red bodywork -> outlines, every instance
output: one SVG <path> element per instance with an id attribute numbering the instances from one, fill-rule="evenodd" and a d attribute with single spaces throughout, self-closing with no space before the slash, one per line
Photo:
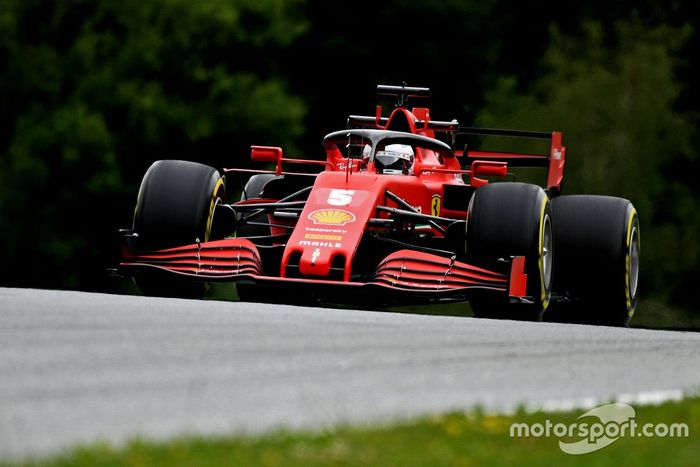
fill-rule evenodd
<path id="1" fill-rule="evenodd" d="M 505 177 L 510 164 L 531 163 L 548 169 L 547 186 L 548 190 L 560 190 L 566 153 L 559 132 L 551 135 L 551 149 L 548 155 L 469 151 L 468 156 L 457 150 L 416 149 L 412 175 L 392 175 L 376 172 L 373 163 L 351 158 L 343 154 L 337 144 L 325 144 L 326 161 L 285 158 L 280 148 L 254 146 L 252 152 L 253 161 L 275 163 L 275 171 L 224 169 L 228 172 L 270 173 L 280 176 L 300 176 L 299 172 L 287 172 L 284 167 L 290 164 L 323 167 L 323 171 L 313 175 L 315 180 L 301 211 L 293 219 L 276 217 L 275 211 L 268 212 L 273 240 L 270 247 L 282 250 L 280 263 L 273 268 L 275 274 L 266 274 L 259 245 L 247 238 L 233 238 L 193 244 L 155 252 L 139 252 L 125 247 L 119 269 L 133 273 L 158 271 L 208 281 L 240 281 L 261 285 L 298 284 L 337 290 L 377 288 L 426 297 L 466 299 L 472 291 L 504 294 L 513 299 L 525 298 L 527 279 L 523 257 L 515 257 L 500 271 L 486 270 L 458 260 L 456 255 L 442 255 L 400 246 L 374 264 L 372 273 L 357 274 L 356 265 L 364 237 L 389 232 L 383 222 L 392 223 L 392 209 L 406 210 L 387 193 L 400 198 L 417 212 L 444 220 L 465 221 L 469 204 L 445 206 L 446 187 L 454 186 L 456 190 L 472 190 L 489 182 L 485 177 Z M 438 132 L 450 134 L 459 130 L 457 122 L 432 122 L 428 108 L 406 109 L 398 106 L 388 118 L 382 118 L 379 107 L 375 117 L 353 117 L 377 133 L 398 128 L 404 133 L 435 139 Z M 424 232 L 435 242 L 445 238 L 447 233 L 426 218 L 405 226 L 411 233 Z M 276 199 L 251 199 L 230 205 L 235 211 L 244 205 L 276 203 Z M 463 169 L 459 159 L 469 157 L 468 169 Z M 391 228 L 397 230 L 395 221 Z"/>

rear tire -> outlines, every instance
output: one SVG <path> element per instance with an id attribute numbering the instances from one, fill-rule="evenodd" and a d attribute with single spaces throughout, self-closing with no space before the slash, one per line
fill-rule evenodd
<path id="1" fill-rule="evenodd" d="M 555 247 L 557 254 L 555 261 L 556 281 L 555 295 L 562 298 L 554 303 L 546 315 L 547 320 L 577 322 L 601 325 L 627 326 L 635 310 L 638 298 L 640 235 L 638 216 L 632 203 L 625 199 L 605 196 L 575 195 L 556 198 L 552 203 L 552 210 L 556 219 L 555 230 Z"/>
<path id="2" fill-rule="evenodd" d="M 216 169 L 199 163 L 174 160 L 163 160 L 154 162 L 144 176 L 139 192 L 134 216 L 132 230 L 139 235 L 137 246 L 140 251 L 158 250 L 215 239 L 210 237 L 216 204 L 223 198 L 225 189 L 224 180 Z M 202 298 L 207 288 L 207 284 L 203 282 L 194 282 L 177 278 L 167 278 L 144 275 L 136 279 L 137 285 L 144 295 L 149 295 L 188 298 Z"/>
<path id="3" fill-rule="evenodd" d="M 509 259 L 513 256 L 524 256 L 527 277 L 527 295 L 532 298 L 533 303 L 510 303 L 509 298 L 485 296 L 476 298 L 470 302 L 472 309 L 477 317 L 540 321 L 549 303 L 552 289 L 553 225 L 548 197 L 542 188 L 535 185 L 520 183 L 494 183 L 482 187 L 476 190 L 470 203 L 467 225 L 467 259 L 474 264 L 490 269 L 498 268 L 498 258 Z"/>

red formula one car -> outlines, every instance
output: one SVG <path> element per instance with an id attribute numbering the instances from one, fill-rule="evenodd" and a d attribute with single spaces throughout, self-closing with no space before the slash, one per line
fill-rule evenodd
<path id="1" fill-rule="evenodd" d="M 225 203 L 226 181 L 215 168 L 192 162 L 168 160 L 154 162 L 143 178 L 131 230 L 121 230 L 124 246 L 117 274 L 134 277 L 145 294 L 197 297 L 203 294 L 207 282 L 234 281 L 241 300 L 293 303 L 330 303 L 381 306 L 400 304 L 469 301 L 476 316 L 483 317 L 582 321 L 626 326 L 636 307 L 639 264 L 639 227 L 635 209 L 628 200 L 601 196 L 561 196 L 566 151 L 560 133 L 464 128 L 455 121 L 432 121 L 428 107 L 407 108 L 408 99 L 428 97 L 429 89 L 379 85 L 378 93 L 398 97 L 398 106 L 385 118 L 379 106 L 374 116 L 349 116 L 347 129 L 328 134 L 323 140 L 326 161 L 286 158 L 281 148 L 252 146 L 252 161 L 274 164 L 275 170 L 224 169 L 225 174 L 251 174 L 237 203 Z M 549 142 L 549 152 L 543 155 L 472 150 L 464 143 L 468 138 L 499 137 L 540 139 Z M 546 171 L 546 186 L 515 182 L 511 169 L 520 167 L 540 167 Z"/>

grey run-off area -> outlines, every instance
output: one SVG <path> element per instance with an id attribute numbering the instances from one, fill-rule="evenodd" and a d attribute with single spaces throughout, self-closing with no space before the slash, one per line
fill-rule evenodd
<path id="1" fill-rule="evenodd" d="M 0 459 L 52 453 L 75 444 L 103 440 L 119 443 L 139 435 L 154 439 L 190 434 L 257 433 L 276 428 L 312 428 L 344 423 L 382 423 L 427 414 L 482 406 L 488 410 L 511 410 L 520 404 L 535 404 L 592 397 L 601 398 L 646 391 L 691 390 L 700 387 L 700 334 L 692 333 L 507 321 L 224 302 L 179 300 L 70 292 L 0 288 Z"/>

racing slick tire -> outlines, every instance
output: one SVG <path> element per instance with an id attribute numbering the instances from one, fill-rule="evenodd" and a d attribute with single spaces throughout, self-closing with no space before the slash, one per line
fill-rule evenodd
<path id="1" fill-rule="evenodd" d="M 556 197 L 552 202 L 552 211 L 555 219 L 554 234 L 556 255 L 554 264 L 555 276 L 555 300 L 545 316 L 547 320 L 574 322 L 600 325 L 627 326 L 636 308 L 638 297 L 640 246 L 640 231 L 637 213 L 631 202 L 625 199 L 606 196 L 582 195 Z"/>
<path id="2" fill-rule="evenodd" d="M 286 295 L 278 288 L 262 287 L 252 284 L 248 284 L 236 283 L 236 289 L 239 299 L 246 302 L 279 303 L 283 303 Z M 279 177 L 274 174 L 256 174 L 251 177 L 246 184 L 241 195 L 241 201 L 262 197 L 265 185 L 272 180 Z M 237 236 L 242 237 L 266 236 L 271 234 L 270 226 L 243 224 L 237 228 Z M 250 221 L 267 222 L 268 218 L 267 213 L 262 213 L 249 219 Z"/>
<path id="3" fill-rule="evenodd" d="M 548 196 L 541 187 L 532 184 L 504 182 L 486 185 L 477 189 L 470 202 L 467 220 L 467 258 L 471 263 L 490 269 L 499 269 L 498 262 L 504 260 L 509 261 L 512 256 L 525 256 L 525 272 L 528 276 L 526 293 L 530 300 L 526 302 L 511 303 L 508 296 L 495 296 L 484 294 L 469 301 L 476 317 L 540 321 L 549 304 L 552 289 L 553 245 L 552 215 Z"/>
<path id="4" fill-rule="evenodd" d="M 134 216 L 132 229 L 138 236 L 137 246 L 140 252 L 163 249 L 200 242 L 204 242 L 216 239 L 211 237 L 215 208 L 224 196 L 225 188 L 224 180 L 216 169 L 199 163 L 176 160 L 161 160 L 153 163 L 144 176 L 139 191 Z M 202 298 L 207 289 L 207 283 L 167 277 L 158 277 L 151 275 L 142 275 L 136 279 L 136 284 L 144 295 L 163 296 L 183 298 Z"/>

